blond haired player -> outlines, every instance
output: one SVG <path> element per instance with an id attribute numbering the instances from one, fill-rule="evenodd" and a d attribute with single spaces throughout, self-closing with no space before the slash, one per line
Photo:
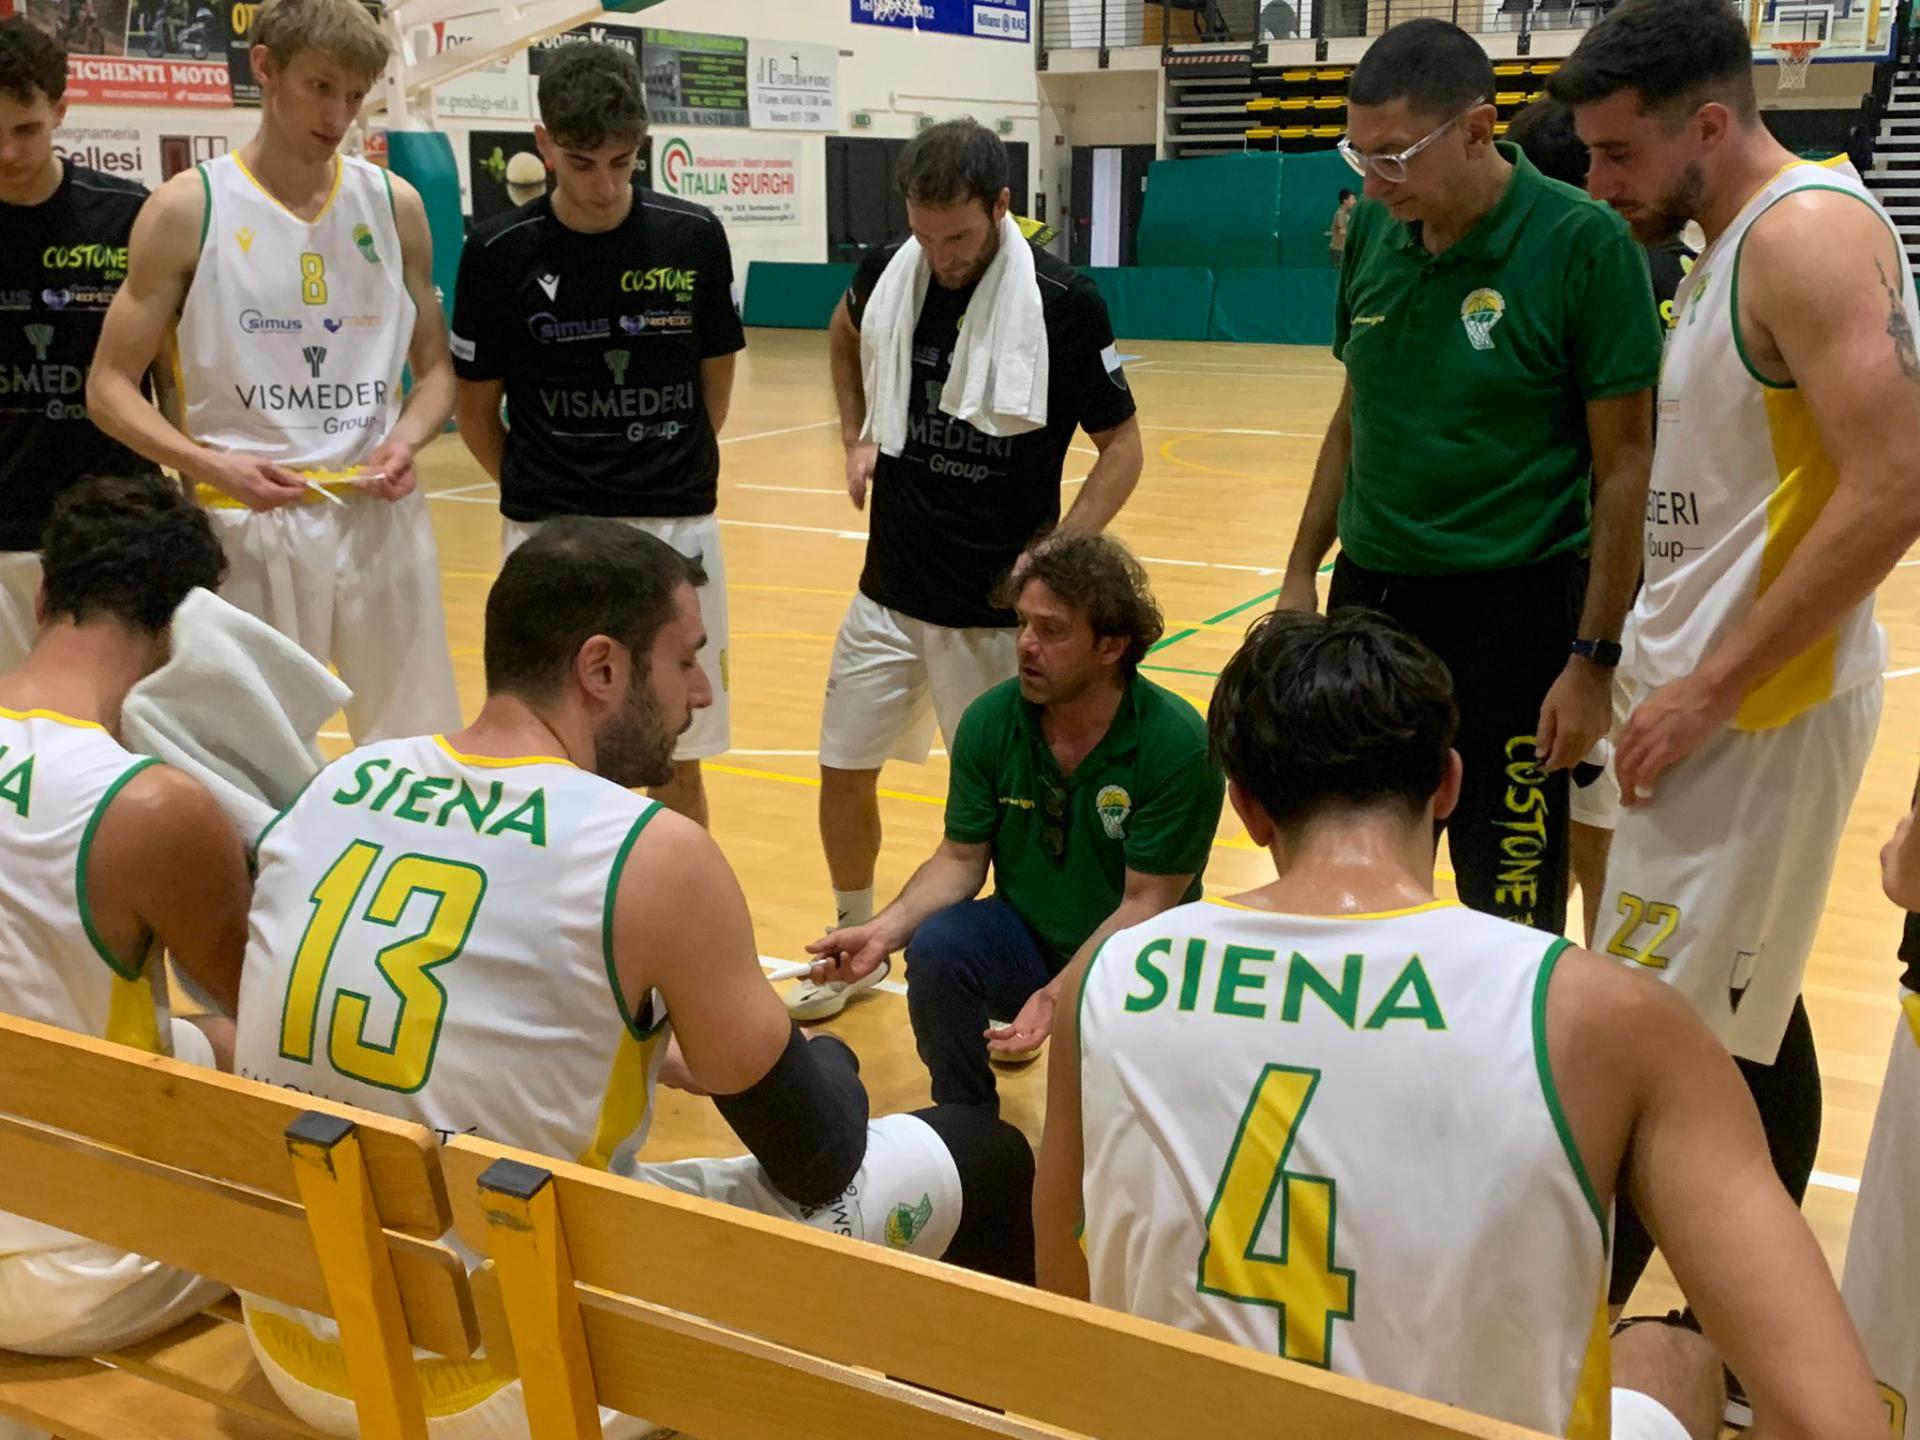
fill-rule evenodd
<path id="1" fill-rule="evenodd" d="M 1656 456 L 1647 509 L 1645 583 L 1631 619 L 1624 678 L 1636 700 L 1614 755 L 1623 804 L 1610 859 L 1597 937 L 1608 953 L 1678 987 L 1741 1063 L 1789 1194 L 1801 1198 L 1813 1165 L 1821 1124 L 1820 1070 L 1800 989 L 1844 828 L 1879 722 L 1887 641 L 1874 619 L 1872 593 L 1920 533 L 1920 364 L 1914 284 L 1894 225 L 1848 165 L 1803 163 L 1773 139 L 1758 114 L 1748 29 L 1738 12 L 1713 0 L 1628 0 L 1586 37 L 1550 84 L 1593 152 L 1588 189 L 1620 211 L 1643 241 L 1663 240 L 1697 219 L 1708 242 L 1678 292 L 1661 382 Z M 1624 1212 L 1613 1299 L 1624 1303 L 1651 1244 Z"/>
<path id="2" fill-rule="evenodd" d="M 0 675 L 0 1011 L 196 1063 L 230 1065 L 232 1022 L 169 1022 L 162 949 L 230 1014 L 237 1000 L 250 889 L 242 841 L 209 793 L 186 773 L 130 753 L 114 736 L 128 690 L 167 659 L 172 612 L 191 588 L 218 584 L 223 559 L 205 517 L 165 478 L 84 480 L 57 499 L 45 534 L 38 641 L 20 666 Z M 46 1354 L 90 1354 L 154 1334 L 208 1304 L 224 1287 L 21 1217 L 0 1214 L 0 1347 Z"/>
<path id="3" fill-rule="evenodd" d="M 131 236 L 128 276 L 107 315 L 88 385 L 88 407 L 103 431 L 192 481 L 213 515 L 231 566 L 224 597 L 268 622 L 322 661 L 332 661 L 355 694 L 345 713 L 359 741 L 452 726 L 459 711 L 445 638 L 436 549 L 424 497 L 416 488 L 414 454 L 440 432 L 455 403 L 455 380 L 431 270 L 431 242 L 422 199 L 405 181 L 337 150 L 388 57 L 388 43 L 357 0 L 268 0 L 254 21 L 252 59 L 262 90 L 261 129 L 247 145 L 167 181 L 146 204 Z M 142 397 L 137 385 L 174 325 L 184 434 Z M 410 365 L 413 388 L 402 404 L 402 365 Z"/>
<path id="4" fill-rule="evenodd" d="M 1462 772 L 1450 675 L 1438 658 L 1386 618 L 1349 609 L 1327 618 L 1283 612 L 1260 622 L 1219 679 L 1208 724 L 1248 835 L 1271 852 L 1279 878 L 1229 902 L 1199 901 L 1117 934 L 1066 983 L 1079 998 L 1053 1048 L 1035 1216 L 1041 1284 L 1149 1318 L 1576 1440 L 1716 1435 L 1716 1393 L 1687 1418 L 1609 1385 L 1606 1292 L 1612 1206 L 1628 1192 L 1653 1221 L 1710 1338 L 1750 1382 L 1759 1434 L 1862 1439 L 1873 1432 L 1874 1397 L 1864 1358 L 1815 1239 L 1772 1173 L 1753 1109 L 1725 1052 L 1681 999 L 1651 980 L 1534 930 L 1433 897 L 1434 826 L 1456 803 Z"/>

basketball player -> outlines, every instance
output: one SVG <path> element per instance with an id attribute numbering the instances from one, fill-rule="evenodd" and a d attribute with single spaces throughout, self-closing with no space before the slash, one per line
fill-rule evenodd
<path id="1" fill-rule="evenodd" d="M 106 309 L 125 274 L 127 236 L 147 192 L 140 184 L 67 161 L 54 151 L 53 139 L 66 114 L 67 58 L 57 43 L 24 18 L 0 20 L 0 236 L 0 307 L 8 322 L 0 325 L 0 670 L 18 663 L 34 642 L 40 569 L 36 551 L 55 498 L 80 478 L 91 473 L 133 474 L 153 467 L 93 427 L 83 402 L 85 378 Z"/>
<path id="2" fill-rule="evenodd" d="M 1788 1192 L 1803 1195 L 1820 1134 L 1820 1072 L 1800 990 L 1844 825 L 1879 723 L 1886 640 L 1873 618 L 1872 592 L 1920 534 L 1920 374 L 1912 277 L 1893 225 L 1848 166 L 1801 163 L 1770 136 L 1757 113 L 1750 38 L 1739 16 L 1711 0 L 1629 0 L 1590 33 L 1550 83 L 1593 152 L 1589 185 L 1651 242 L 1697 219 L 1708 244 L 1679 292 L 1663 371 L 1656 466 L 1647 508 L 1645 582 L 1632 618 L 1626 678 L 1637 700 L 1615 752 L 1623 808 L 1610 857 L 1601 933 L 1607 953 L 1676 985 L 1742 1064 Z M 1650 1244 L 1623 1213 L 1614 1299 L 1624 1301 Z"/>
<path id="3" fill-rule="evenodd" d="M 1907 911 L 1899 956 L 1905 967 L 1901 985 L 1901 1011 L 1864 1166 L 1849 1239 L 1843 1293 L 1863 1339 L 1886 1406 L 1893 1440 L 1920 1440 L 1920 1320 L 1914 1298 L 1920 1291 L 1920 1208 L 1916 1200 L 1915 1166 L 1920 1164 L 1920 827 L 1909 813 L 1882 852 L 1883 885 L 1888 897 Z"/>
<path id="4" fill-rule="evenodd" d="M 711 696 L 697 656 L 706 639 L 694 589 L 700 570 L 661 539 L 609 519 L 558 518 L 509 556 L 486 606 L 486 706 L 463 732 L 367 746 L 328 766 L 262 839 L 237 1041 L 239 1072 L 427 1124 L 444 1135 L 470 1133 L 1013 1278 L 1031 1278 L 1031 1152 L 1022 1136 L 979 1107 L 944 1107 L 872 1121 L 853 1053 L 833 1038 L 803 1039 L 761 971 L 744 898 L 719 849 L 696 824 L 627 789 L 665 779 L 677 737 Z M 331 1321 L 249 1300 L 249 1327 L 264 1370 L 295 1414 L 332 1434 L 353 1433 L 352 1404 L 327 1384 L 342 1363 Z M 750 1152 L 740 1159 L 637 1165 L 656 1083 L 672 1065 L 680 1083 L 708 1093 Z M 484 1361 L 435 1365 L 432 1383 L 450 1402 L 429 1424 L 438 1437 L 525 1435 L 518 1389 Z M 609 1434 L 633 1433 L 634 1421 L 608 1415 Z M 669 1018 L 681 1055 L 669 1061 Z"/>
<path id="5" fill-rule="evenodd" d="M 1450 675 L 1435 655 L 1384 617 L 1348 610 L 1326 618 L 1281 613 L 1258 623 L 1218 681 L 1208 723 L 1238 814 L 1273 858 L 1279 878 L 1231 901 L 1191 903 L 1116 935 L 1081 967 L 1077 1007 L 1061 1007 L 1035 1207 L 1041 1282 L 1054 1290 L 1550 1433 L 1572 1437 L 1679 1436 L 1678 1421 L 1635 1397 L 1608 1399 L 1606 1307 L 1610 1207 L 1628 1189 L 1652 1219 L 1709 1336 L 1750 1384 L 1763 1433 L 1862 1438 L 1872 1433 L 1875 1404 L 1864 1358 L 1814 1237 L 1771 1172 L 1755 1114 L 1721 1046 L 1681 1000 L 1647 979 L 1532 929 L 1433 898 L 1434 827 L 1457 802 L 1462 776 Z"/>
<path id="6" fill-rule="evenodd" d="M 171 613 L 191 588 L 217 586 L 224 560 L 205 516 L 168 481 L 156 476 L 84 481 L 55 501 L 43 548 L 42 628 L 30 656 L 0 678 L 0 1011 L 208 1066 L 231 1064 L 231 1020 L 169 1021 L 162 949 L 230 1015 L 238 998 L 250 883 L 242 841 L 209 793 L 188 775 L 126 751 L 114 738 L 123 701 L 132 686 L 166 660 Z M 0 1347 L 43 1354 L 89 1354 L 154 1334 L 208 1304 L 223 1287 L 23 1218 L 0 1215 Z"/>
<path id="7" fill-rule="evenodd" d="M 993 602 L 995 589 L 1038 534 L 1052 526 L 1096 534 L 1110 523 L 1136 486 L 1143 464 L 1140 433 L 1104 303 L 1093 283 L 1036 247 L 1032 269 L 1042 304 L 1047 385 L 1045 424 L 1021 433 L 989 434 L 943 409 L 958 352 L 990 317 L 969 310 L 1002 246 L 1010 202 L 1006 150 L 996 135 L 969 118 L 932 126 L 902 151 L 897 177 L 912 234 L 908 241 L 868 253 L 831 321 L 830 346 L 850 497 L 858 509 L 874 496 L 865 566 L 834 648 L 822 717 L 820 827 L 834 894 L 837 928 L 862 926 L 874 916 L 873 876 L 882 838 L 876 781 L 888 757 L 919 763 L 929 753 L 933 719 L 950 748 L 961 716 L 973 699 L 1016 674 L 1014 614 Z M 892 456 L 862 436 L 885 417 L 871 416 L 862 355 L 888 356 L 910 326 L 912 362 L 905 397 L 905 444 Z M 868 307 L 883 278 L 909 245 L 925 259 L 915 314 L 881 314 Z M 1077 428 L 1085 430 L 1099 454 L 1063 520 L 1059 514 L 1063 466 Z M 835 981 L 796 989 L 791 1013 L 807 1022 L 837 1014 L 857 988 Z"/>
<path id="8" fill-rule="evenodd" d="M 702 601 L 710 641 L 701 663 L 714 699 L 676 749 L 675 775 L 654 797 L 704 825 L 709 816 L 699 763 L 730 748 L 727 616 L 722 546 L 715 514 L 720 458 L 717 435 L 725 423 L 744 332 L 731 295 L 733 269 L 725 230 L 707 208 L 634 186 L 633 170 L 647 130 L 643 83 L 633 54 L 618 45 L 575 43 L 555 52 L 538 85 L 542 118 L 534 136 L 555 178 L 555 190 L 479 227 L 462 254 L 453 340 L 460 395 L 460 431 L 471 453 L 501 486 L 504 549 L 509 552 L 555 515 L 578 514 L 623 518 L 701 560 L 710 580 Z M 502 423 L 503 396 L 514 423 Z"/>
<path id="9" fill-rule="evenodd" d="M 147 203 L 133 232 L 127 280 L 109 312 L 88 386 L 88 403 L 102 429 L 194 483 L 230 558 L 226 597 L 334 666 L 354 693 L 345 714 L 357 740 L 414 733 L 457 723 L 458 707 L 444 632 L 435 544 L 424 497 L 415 487 L 414 454 L 440 432 L 454 405 L 455 383 L 431 276 L 431 245 L 423 203 L 406 181 L 336 151 L 386 60 L 389 45 L 358 0 L 268 0 L 254 20 L 252 58 L 262 91 L 261 130 L 245 146 L 168 180 Z M 175 430 L 137 389 L 177 317 L 177 373 L 186 430 Z M 412 391 L 401 405 L 402 365 L 411 365 Z"/>

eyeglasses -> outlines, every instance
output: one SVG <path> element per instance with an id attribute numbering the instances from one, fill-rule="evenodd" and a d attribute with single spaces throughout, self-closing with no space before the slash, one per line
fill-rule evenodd
<path id="1" fill-rule="evenodd" d="M 1064 854 L 1067 833 L 1065 820 L 1066 792 L 1055 785 L 1048 784 L 1042 795 L 1042 810 L 1047 818 L 1041 832 L 1041 848 L 1051 859 L 1060 860 Z"/>
<path id="2" fill-rule="evenodd" d="M 1386 183 L 1395 184 L 1406 181 L 1409 162 L 1461 119 L 1487 102 L 1484 95 L 1413 145 L 1398 153 L 1369 155 L 1355 148 L 1348 137 L 1342 136 L 1336 147 L 1342 157 L 1353 170 L 1364 178 L 1370 170 Z"/>

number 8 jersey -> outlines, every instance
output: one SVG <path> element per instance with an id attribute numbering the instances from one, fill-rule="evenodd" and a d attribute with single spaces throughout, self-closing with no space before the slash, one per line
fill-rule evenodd
<path id="1" fill-rule="evenodd" d="M 1557 1435 L 1605 1438 L 1610 1428 L 1605 1299 L 1609 1231 L 1561 1112 L 1546 1051 L 1545 998 L 1564 941 L 1447 903 L 1380 916 L 1296 917 L 1200 901 L 1109 938 L 1088 971 L 1079 1006 L 1086 1246 L 1093 1302 Z"/>
<path id="2" fill-rule="evenodd" d="M 261 837 L 236 1049 L 238 1073 L 425 1124 L 444 1136 L 465 1133 L 602 1168 L 625 1168 L 644 1139 L 653 1077 L 666 1049 L 664 1008 L 656 995 L 623 996 L 611 953 L 612 905 L 631 846 L 659 807 L 558 757 L 506 761 L 457 753 L 440 737 L 421 737 L 366 746 L 327 766 Z"/>
<path id="3" fill-rule="evenodd" d="M 352 470 L 388 435 L 402 410 L 401 378 L 417 310 L 405 284 L 400 240 L 387 172 L 358 158 L 336 156 L 334 187 L 314 221 L 303 220 L 262 188 L 235 151 L 199 166 L 206 194 L 199 257 L 175 336 L 185 432 L 198 444 L 260 456 L 283 465 L 323 475 Z"/>

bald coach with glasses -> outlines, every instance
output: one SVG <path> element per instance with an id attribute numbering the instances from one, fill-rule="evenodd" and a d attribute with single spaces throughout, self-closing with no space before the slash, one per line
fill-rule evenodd
<path id="1" fill-rule="evenodd" d="M 1568 773 L 1608 731 L 1621 631 L 1639 572 L 1661 342 L 1645 262 L 1624 221 L 1574 188 L 1543 178 L 1514 146 L 1495 143 L 1494 75 L 1486 53 L 1460 28 L 1427 18 L 1397 25 L 1370 48 L 1352 76 L 1343 156 L 1364 179 L 1364 199 L 1352 217 L 1341 275 L 1334 348 L 1348 369 L 1344 394 L 1323 443 L 1279 598 L 1280 609 L 1314 610 L 1318 567 L 1338 539 L 1328 606 L 1365 605 L 1400 619 L 1452 670 L 1462 721 L 1456 744 L 1465 764 L 1463 792 L 1447 827 L 1459 894 L 1473 908 L 1559 933 L 1568 899 Z"/>

